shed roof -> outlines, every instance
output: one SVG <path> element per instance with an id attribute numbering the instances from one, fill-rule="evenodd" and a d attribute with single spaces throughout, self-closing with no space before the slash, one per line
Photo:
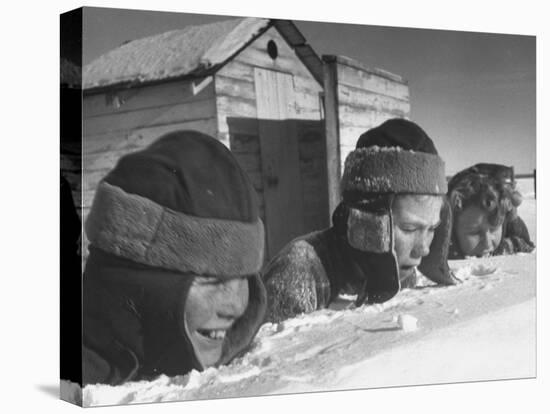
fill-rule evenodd
<path id="1" fill-rule="evenodd" d="M 85 66 L 83 76 L 83 83 L 85 89 L 131 82 L 139 83 L 177 77 L 206 70 L 224 61 L 269 24 L 269 19 L 242 18 L 195 26 L 189 26 L 180 30 L 175 30 L 144 38 L 131 41 L 103 55 Z"/>
<path id="2" fill-rule="evenodd" d="M 305 42 L 305 39 L 296 36 L 297 29 L 292 22 L 258 18 L 239 18 L 203 25 L 193 26 L 131 41 L 101 56 L 84 67 L 83 74 L 83 87 L 88 90 L 124 84 L 146 83 L 192 75 L 199 76 L 228 60 L 271 26 L 275 25 L 279 31 L 288 32 L 285 38 L 295 49 L 297 54 L 311 70 L 312 66 L 318 71 L 322 64 L 321 60 Z"/>

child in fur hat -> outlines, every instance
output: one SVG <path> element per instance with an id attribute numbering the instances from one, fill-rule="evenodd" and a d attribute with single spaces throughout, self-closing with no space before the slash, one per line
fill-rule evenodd
<path id="1" fill-rule="evenodd" d="M 447 189 L 443 162 L 427 134 L 415 123 L 402 119 L 391 119 L 363 134 L 358 141 L 356 149 L 347 157 L 341 186 L 343 199 L 333 214 L 333 227 L 311 233 L 293 240 L 276 255 L 262 272 L 268 294 L 267 320 L 278 321 L 300 314 L 327 307 L 342 293 L 357 295 L 356 304 L 379 303 L 389 300 L 402 288 L 416 286 L 416 269 L 437 283 L 453 284 L 457 281 L 450 272 L 446 261 L 451 227 L 450 213 L 445 197 Z"/>
<path id="2" fill-rule="evenodd" d="M 453 227 L 449 259 L 462 259 L 468 256 L 480 257 L 533 251 L 535 246 L 531 240 L 526 226 L 522 219 L 517 215 L 517 207 L 522 203 L 522 195 L 517 191 L 512 168 L 497 164 L 480 163 L 470 167 L 456 174 L 449 182 L 448 196 L 453 210 Z"/>
<path id="3" fill-rule="evenodd" d="M 128 381 L 149 380 L 161 374 L 174 376 L 226 363 L 247 348 L 262 323 L 266 305 L 265 289 L 258 273 L 263 262 L 264 230 L 259 218 L 255 192 L 248 179 L 228 149 L 215 139 L 195 131 L 180 131 L 167 134 L 143 150 L 122 157 L 114 168 L 99 184 L 86 224 L 90 250 L 84 274 L 83 297 L 83 385 L 99 383 L 117 385 Z"/>

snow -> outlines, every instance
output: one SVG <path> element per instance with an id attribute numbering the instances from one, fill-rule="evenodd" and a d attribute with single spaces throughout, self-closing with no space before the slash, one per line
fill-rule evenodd
<path id="1" fill-rule="evenodd" d="M 462 283 L 456 286 L 440 287 L 426 280 L 421 287 L 402 291 L 388 302 L 378 305 L 354 307 L 354 296 L 342 296 L 331 308 L 300 316 L 277 324 L 267 323 L 262 326 L 249 352 L 229 365 L 171 378 L 164 376 L 150 382 L 132 382 L 116 387 L 101 385 L 87 385 L 82 392 L 83 405 L 88 406 L 218 398 L 316 391 L 534 377 L 536 372 L 536 251 L 529 254 L 451 261 L 450 266 Z M 536 207 L 533 195 L 527 193 L 518 211 L 534 237 Z"/>
<path id="2" fill-rule="evenodd" d="M 535 373 L 535 299 L 504 309 L 452 327 L 443 329 L 420 340 L 378 355 L 361 363 L 342 369 L 332 386 L 336 389 L 368 388 L 389 386 L 474 381 L 481 379 L 492 380 L 514 378 L 533 377 Z M 375 378 L 365 378 L 362 372 L 376 373 Z M 432 361 L 437 359 L 438 363 L 419 364 L 419 361 Z"/>
<path id="3" fill-rule="evenodd" d="M 397 323 L 400 329 L 401 329 L 406 332 L 410 332 L 415 331 L 418 329 L 417 323 L 418 319 L 411 315 L 404 314 L 400 314 L 397 318 Z"/>
<path id="4" fill-rule="evenodd" d="M 534 199 L 535 195 L 534 188 L 534 180 L 531 178 L 518 178 L 520 179 L 516 179 L 516 189 L 521 193 L 525 200 L 526 199 Z"/>
<path id="5" fill-rule="evenodd" d="M 229 20 L 197 26 L 190 26 L 180 30 L 175 30 L 144 38 L 131 41 L 99 57 L 84 67 L 83 74 L 83 83 L 85 89 L 116 84 L 124 82 L 142 82 L 153 81 L 181 76 L 192 73 L 196 74 L 202 69 L 207 69 L 228 59 L 264 28 L 268 25 L 269 19 L 251 18 Z"/>

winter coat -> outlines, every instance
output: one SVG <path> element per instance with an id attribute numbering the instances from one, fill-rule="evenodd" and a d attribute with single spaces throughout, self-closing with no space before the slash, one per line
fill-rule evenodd
<path id="1" fill-rule="evenodd" d="M 183 375 L 194 369 L 199 370 L 203 369 L 182 326 L 183 309 L 193 278 L 175 272 L 143 265 L 102 252 L 92 248 L 85 270 L 83 292 L 83 385 L 98 383 L 116 385 L 129 381 L 150 380 L 161 374 L 170 376 Z M 226 336 L 220 364 L 225 364 L 245 350 L 255 335 L 261 323 L 266 299 L 259 275 L 249 277 L 249 302 L 246 311 L 235 323 Z"/>

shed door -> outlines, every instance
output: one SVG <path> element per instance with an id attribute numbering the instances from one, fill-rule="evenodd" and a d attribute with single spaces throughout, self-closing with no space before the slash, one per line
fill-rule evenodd
<path id="1" fill-rule="evenodd" d="M 273 257 L 288 241 L 303 233 L 302 195 L 299 163 L 298 142 L 295 125 L 290 121 L 294 116 L 295 99 L 292 75 L 263 69 L 255 68 L 254 74 L 258 116 L 263 188 L 265 207 L 265 216 L 267 235 L 267 257 Z"/>

